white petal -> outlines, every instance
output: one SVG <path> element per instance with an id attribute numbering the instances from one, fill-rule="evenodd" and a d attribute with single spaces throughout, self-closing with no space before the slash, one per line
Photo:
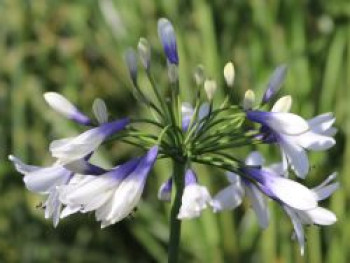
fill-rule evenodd
<path id="1" fill-rule="evenodd" d="M 259 225 L 264 229 L 268 227 L 269 221 L 269 212 L 266 200 L 259 189 L 254 185 L 253 184 L 249 184 L 245 189 L 246 190 L 246 194 L 249 198 L 251 201 L 253 209 L 255 212 L 258 219 Z"/>
<path id="2" fill-rule="evenodd" d="M 28 173 L 24 176 L 23 180 L 26 186 L 30 191 L 40 193 L 48 193 L 51 189 L 64 183 L 68 180 L 71 174 L 68 170 L 65 169 L 60 166 L 55 167 L 49 167 L 35 170 L 35 171 Z"/>
<path id="3" fill-rule="evenodd" d="M 266 121 L 269 127 L 279 133 L 290 135 L 297 135 L 307 131 L 309 127 L 308 123 L 301 117 L 297 115 L 290 113 L 278 112 L 274 112 L 269 114 L 270 115 Z"/>
<path id="4" fill-rule="evenodd" d="M 210 203 L 215 213 L 224 210 L 233 209 L 239 206 L 242 202 L 242 201 L 244 194 L 244 190 L 242 187 L 232 184 L 218 192 L 214 197 Z"/>
<path id="5" fill-rule="evenodd" d="M 319 127 L 321 131 L 322 130 L 326 130 L 332 126 L 335 120 L 333 113 L 329 112 L 330 113 L 325 113 L 317 116 L 307 121 L 309 122 L 310 127 L 314 128 Z"/>
<path id="6" fill-rule="evenodd" d="M 305 243 L 304 233 L 303 226 L 299 219 L 297 215 L 293 210 L 293 209 L 286 207 L 284 207 L 285 210 L 290 217 L 293 225 L 294 226 L 294 230 L 299 244 L 300 245 L 301 255 L 304 255 L 304 251 Z"/>
<path id="7" fill-rule="evenodd" d="M 59 113 L 69 118 L 70 117 L 74 115 L 77 112 L 77 108 L 63 96 L 57 93 L 53 92 L 48 92 L 44 94 L 44 98 L 46 101 L 50 106 L 52 108 Z"/>
<path id="8" fill-rule="evenodd" d="M 251 166 L 261 166 L 265 163 L 265 159 L 263 157 L 258 151 L 254 151 L 249 154 L 245 161 L 245 164 Z"/>
<path id="9" fill-rule="evenodd" d="M 323 151 L 328 149 L 334 146 L 336 142 L 333 138 L 315 133 L 311 131 L 310 131 L 297 136 L 295 136 L 294 141 L 301 146 L 309 150 L 318 151 Z"/>
<path id="10" fill-rule="evenodd" d="M 117 186 L 121 181 L 115 179 L 110 176 L 106 175 L 102 175 L 100 176 L 87 176 L 86 175 L 87 179 L 77 184 L 64 186 L 59 188 L 60 195 L 60 199 L 64 204 L 71 205 L 86 205 L 91 202 L 92 199 L 97 195 L 107 193 L 108 195 L 108 190 L 113 188 Z"/>
<path id="11" fill-rule="evenodd" d="M 62 211 L 60 215 L 61 220 L 62 219 L 67 217 L 72 214 L 79 212 L 79 211 L 81 208 L 81 206 L 79 205 L 77 206 L 66 206 Z"/>
<path id="12" fill-rule="evenodd" d="M 201 186 L 197 184 L 192 184 L 185 187 L 184 192 L 182 198 L 182 204 L 178 215 L 178 219 L 187 219 L 194 218 L 200 216 L 201 212 L 203 209 L 207 208 L 207 204 L 211 201 L 211 198 L 209 193 L 206 187 Z"/>
<path id="13" fill-rule="evenodd" d="M 123 180 L 115 192 L 112 202 L 112 206 L 111 210 L 106 219 L 112 222 L 113 224 L 121 220 L 130 214 L 134 208 L 135 208 L 139 201 L 143 192 L 145 182 L 144 178 L 140 180 L 131 174 Z"/>
<path id="14" fill-rule="evenodd" d="M 94 151 L 103 141 L 105 136 L 100 132 L 98 128 L 94 128 L 85 132 L 81 134 L 76 137 L 63 139 L 59 140 L 56 140 L 51 143 L 49 148 L 53 156 L 54 157 L 58 158 L 61 164 L 66 164 L 75 160 L 83 158 L 87 155 Z"/>
<path id="15" fill-rule="evenodd" d="M 334 224 L 337 220 L 336 215 L 332 212 L 326 209 L 321 207 L 317 207 L 317 208 L 305 211 L 304 211 L 312 220 L 315 224 L 322 225 L 329 225 Z"/>
<path id="16" fill-rule="evenodd" d="M 305 178 L 309 170 L 309 164 L 308 157 L 304 149 L 291 141 L 285 136 L 280 142 L 280 145 L 290 164 L 292 168 L 295 172 L 297 176 L 301 178 Z"/>
<path id="17" fill-rule="evenodd" d="M 225 174 L 228 181 L 232 184 L 241 184 L 241 180 L 239 175 L 235 173 L 231 172 L 226 172 Z"/>
<path id="18" fill-rule="evenodd" d="M 292 104 L 292 97 L 289 95 L 282 97 L 278 100 L 275 103 L 272 109 L 271 108 L 271 112 L 289 112 L 291 108 Z"/>
<path id="19" fill-rule="evenodd" d="M 282 176 L 287 177 L 286 174 L 287 170 L 282 162 L 280 163 L 276 163 L 272 164 L 265 168 L 266 169 L 270 170 L 274 173 Z"/>
<path id="20" fill-rule="evenodd" d="M 18 158 L 12 155 L 9 155 L 9 160 L 12 161 L 15 166 L 16 170 L 21 173 L 24 174 L 31 172 L 38 170 L 43 168 L 35 166 L 29 165 L 28 165 L 24 163 Z"/>
<path id="21" fill-rule="evenodd" d="M 99 123 L 100 124 L 107 123 L 108 121 L 108 113 L 107 108 L 105 103 L 102 99 L 98 98 L 94 100 L 93 107 L 93 112 L 96 118 Z"/>
<path id="22" fill-rule="evenodd" d="M 330 184 L 320 188 L 314 189 L 313 190 L 313 191 L 316 195 L 318 200 L 323 200 L 327 198 L 336 191 L 339 187 L 339 183 L 337 181 L 336 183 Z"/>
<path id="23" fill-rule="evenodd" d="M 271 176 L 266 181 L 265 185 L 279 200 L 291 207 L 300 210 L 308 210 L 317 207 L 317 203 L 316 196 L 313 191 L 312 191 L 301 184 L 286 178 L 278 176 Z"/>

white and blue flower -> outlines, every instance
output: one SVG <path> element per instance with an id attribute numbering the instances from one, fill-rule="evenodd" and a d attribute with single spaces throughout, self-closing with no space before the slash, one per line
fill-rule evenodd
<path id="1" fill-rule="evenodd" d="M 305 150 L 320 151 L 326 150 L 335 145 L 335 141 L 333 137 L 336 131 L 332 126 L 335 121 L 333 114 L 327 113 L 319 115 L 312 119 L 306 120 L 299 116 L 289 112 L 291 105 L 291 100 L 290 96 L 285 96 L 278 100 L 273 107 L 271 112 L 255 111 L 247 111 L 247 118 L 250 120 L 261 124 L 261 134 L 257 137 L 268 143 L 276 143 L 280 146 L 284 162 L 284 168 L 287 169 L 287 165 L 290 164 L 298 177 L 305 178 L 305 177 L 309 170 L 309 161 Z"/>
<path id="2" fill-rule="evenodd" d="M 62 207 L 62 203 L 59 201 L 57 187 L 68 184 L 74 176 L 74 172 L 61 165 L 57 164 L 47 167 L 39 167 L 25 164 L 18 158 L 10 154 L 9 159 L 15 166 L 16 170 L 24 175 L 23 180 L 28 190 L 48 197 L 42 206 L 45 210 L 45 218 L 52 218 L 55 228 L 58 224 Z M 103 173 L 104 170 L 89 163 L 83 159 L 69 164 L 70 167 L 74 167 L 76 171 L 80 173 L 97 174 Z"/>
<path id="3" fill-rule="evenodd" d="M 203 210 L 208 207 L 208 205 L 211 201 L 211 197 L 206 187 L 202 186 L 198 184 L 196 176 L 192 169 L 187 169 L 185 175 L 185 187 L 183 192 L 181 206 L 177 218 L 180 219 L 189 219 L 199 217 L 202 211 Z"/>
<path id="4" fill-rule="evenodd" d="M 157 157 L 159 147 L 155 146 L 148 151 L 146 155 L 141 158 L 137 158 L 115 168 L 110 171 L 98 176 L 90 175 L 85 175 L 76 183 L 66 185 L 59 188 L 59 192 L 60 200 L 71 210 L 78 208 L 80 212 L 84 212 L 95 211 L 96 220 L 101 221 L 101 228 L 105 227 L 115 223 L 123 219 L 129 215 L 137 205 L 143 192 L 147 177 Z"/>
<path id="5" fill-rule="evenodd" d="M 226 176 L 230 184 L 214 196 L 211 205 L 214 212 L 218 212 L 224 210 L 230 209 L 231 210 L 237 207 L 242 203 L 245 194 L 251 202 L 252 207 L 257 217 L 259 224 L 262 228 L 266 228 L 269 223 L 269 212 L 266 199 L 258 188 L 258 187 L 248 180 L 232 172 L 227 172 Z M 245 164 L 252 166 L 261 166 L 264 164 L 264 160 L 261 155 L 257 152 L 252 152 L 246 159 Z"/>

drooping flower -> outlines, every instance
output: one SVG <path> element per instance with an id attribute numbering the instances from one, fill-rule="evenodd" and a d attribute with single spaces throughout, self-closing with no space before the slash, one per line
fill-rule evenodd
<path id="1" fill-rule="evenodd" d="M 141 158 L 137 158 L 115 168 L 110 171 L 99 176 L 87 175 L 81 180 L 75 184 L 69 184 L 59 188 L 59 192 L 60 200 L 68 207 L 72 209 L 76 207 L 80 207 L 80 212 L 84 212 L 95 211 L 96 220 L 101 221 L 101 227 L 105 227 L 121 220 L 130 214 L 137 205 L 143 192 L 144 186 L 146 182 L 147 176 L 153 166 L 158 154 L 158 147 L 156 146 L 148 151 L 146 155 Z"/>
<path id="2" fill-rule="evenodd" d="M 44 94 L 44 98 L 51 108 L 55 109 L 54 110 L 67 118 L 72 120 L 80 124 L 85 125 L 92 125 L 92 122 L 89 117 L 88 117 L 81 112 L 69 101 L 63 96 L 55 92 L 48 92 Z"/>
<path id="3" fill-rule="evenodd" d="M 297 115 L 290 113 L 289 112 L 291 105 L 291 96 L 285 96 L 278 100 L 273 107 L 271 112 L 253 111 L 247 111 L 247 118 L 255 122 L 262 124 L 261 130 L 261 139 L 267 143 L 276 143 L 280 146 L 283 158 L 284 158 L 284 168 L 287 169 L 287 163 L 289 163 L 298 177 L 305 178 L 305 177 L 309 170 L 309 161 L 305 149 L 315 151 L 319 151 L 326 150 L 335 145 L 334 134 L 336 130 L 332 126 L 335 120 L 334 116 L 330 113 L 323 114 L 307 121 Z"/>
<path id="4" fill-rule="evenodd" d="M 197 183 L 197 179 L 195 174 L 192 169 L 187 169 L 185 176 L 185 186 L 182 197 L 182 201 L 179 213 L 177 217 L 179 219 L 189 219 L 199 217 L 201 213 L 208 205 L 211 201 L 210 195 L 206 187 L 202 186 Z"/>
<path id="5" fill-rule="evenodd" d="M 230 184 L 215 195 L 211 204 L 214 212 L 218 212 L 224 210 L 233 209 L 239 206 L 242 202 L 244 194 L 248 197 L 251 202 L 253 210 L 256 214 L 259 224 L 262 228 L 266 228 L 269 223 L 269 212 L 266 200 L 262 193 L 258 188 L 258 187 L 248 180 L 232 172 L 227 172 L 226 176 Z M 257 152 L 253 152 L 246 158 L 245 165 L 256 166 L 261 166 L 264 164 L 264 160 L 261 155 Z"/>
<path id="6" fill-rule="evenodd" d="M 68 184 L 68 182 L 72 179 L 74 172 L 61 165 L 57 164 L 47 167 L 39 167 L 25 164 L 18 158 L 10 154 L 9 160 L 12 161 L 17 171 L 23 174 L 24 176 L 23 180 L 27 188 L 32 192 L 47 196 L 47 199 L 42 206 L 45 210 L 45 218 L 52 218 L 55 228 L 58 224 L 62 207 L 62 203 L 59 201 L 58 196 L 57 187 Z M 80 160 L 73 163 L 69 164 L 81 173 L 98 174 L 104 172 L 104 170 L 91 164 L 84 160 Z"/>
<path id="7" fill-rule="evenodd" d="M 312 224 L 321 225 L 330 225 L 336 223 L 337 219 L 335 214 L 329 210 L 319 206 L 313 209 L 307 210 L 299 210 L 291 207 L 287 205 L 282 206 L 287 214 L 288 214 L 292 221 L 296 238 L 300 246 L 300 251 L 302 255 L 304 254 L 305 240 L 304 234 L 303 225 L 314 225 Z M 325 181 L 318 186 L 312 189 L 313 192 L 319 201 L 323 200 L 329 197 L 334 191 L 338 189 L 340 183 L 329 183 L 335 179 L 336 174 L 334 173 L 328 177 Z"/>
<path id="8" fill-rule="evenodd" d="M 67 138 L 53 141 L 50 145 L 49 149 L 53 157 L 57 158 L 60 164 L 66 164 L 82 158 L 87 155 L 94 151 L 98 148 L 100 144 L 110 136 L 116 133 L 125 128 L 126 125 L 129 124 L 129 118 L 118 120 L 110 122 L 103 124 L 98 127 L 93 128 L 75 137 Z"/>

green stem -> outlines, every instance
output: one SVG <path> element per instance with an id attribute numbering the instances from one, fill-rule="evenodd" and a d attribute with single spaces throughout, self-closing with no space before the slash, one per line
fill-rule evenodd
<path id="1" fill-rule="evenodd" d="M 185 162 L 173 161 L 173 178 L 176 190 L 175 198 L 172 206 L 170 218 L 170 235 L 169 239 L 168 258 L 168 263 L 177 263 L 179 254 L 179 247 L 181 231 L 181 221 L 177 219 L 178 214 L 181 206 L 181 202 L 184 186 L 184 176 L 185 172 L 186 164 Z"/>

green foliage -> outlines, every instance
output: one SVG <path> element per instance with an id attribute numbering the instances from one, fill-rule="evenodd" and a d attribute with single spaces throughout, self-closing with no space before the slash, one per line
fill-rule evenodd
<path id="1" fill-rule="evenodd" d="M 337 146 L 326 154 L 310 154 L 313 166 L 307 185 L 316 185 L 332 171 L 337 170 L 342 187 L 327 204 L 338 215 L 338 224 L 320 229 L 311 226 L 307 232 L 308 245 L 305 258 L 300 257 L 297 244 L 290 239 L 292 228 L 288 218 L 278 209 L 272 208 L 272 222 L 267 230 L 261 232 L 248 203 L 233 212 L 218 214 L 206 211 L 200 219 L 183 222 L 181 262 L 349 262 L 348 242 L 350 235 L 350 214 L 347 203 L 350 197 L 350 6 L 347 0 L 321 1 L 242 0 L 192 1 L 80 0 L 74 1 L 30 0 L 2 0 L 0 4 L 0 132 L 0 262 L 165 262 L 167 250 L 169 205 L 156 201 L 156 192 L 161 183 L 169 174 L 169 163 L 161 160 L 148 182 L 143 201 L 134 217 L 101 231 L 92 214 L 89 218 L 75 215 L 62 221 L 56 230 L 44 218 L 41 210 L 34 207 L 41 200 L 25 189 L 20 177 L 7 162 L 7 155 L 12 153 L 33 164 L 48 165 L 53 161 L 46 150 L 51 139 L 77 134 L 80 129 L 50 110 L 42 98 L 42 92 L 56 90 L 68 97 L 84 111 L 89 113 L 94 97 L 105 99 L 113 117 L 142 113 L 143 109 L 137 108 L 130 91 L 130 82 L 123 60 L 123 54 L 128 45 L 136 46 L 139 36 L 147 37 L 153 47 L 152 70 L 160 83 L 166 79 L 165 63 L 157 37 L 156 26 L 158 17 L 167 16 L 173 23 L 177 32 L 180 57 L 180 85 L 185 98 L 190 101 L 193 95 L 193 71 L 198 62 L 203 64 L 209 76 L 223 84 L 222 67 L 229 60 L 234 61 L 236 68 L 235 94 L 238 99 L 248 89 L 253 89 L 261 97 L 273 68 L 281 63 L 289 63 L 289 73 L 281 94 L 291 94 L 294 99 L 293 109 L 306 117 L 333 110 L 337 118 Z M 108 143 L 94 160 L 108 168 L 136 151 L 128 145 Z M 219 171 L 208 171 L 199 165 L 200 180 L 214 193 L 225 184 Z M 258 147 L 271 160 L 278 160 L 277 152 L 266 152 L 268 147 Z M 142 74 L 140 80 L 146 82 Z"/>

